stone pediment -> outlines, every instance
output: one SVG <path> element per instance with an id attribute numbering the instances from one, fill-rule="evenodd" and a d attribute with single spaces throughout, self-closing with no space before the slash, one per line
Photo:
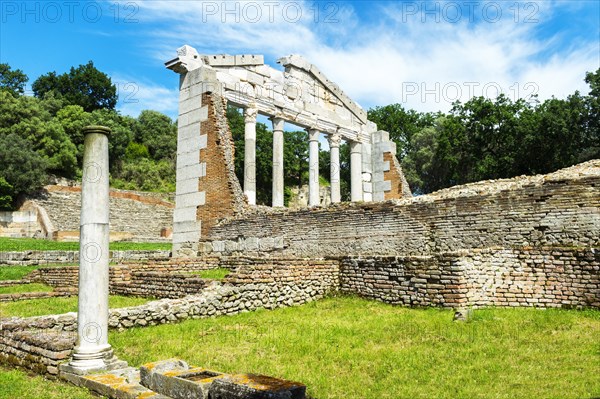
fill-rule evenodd
<path id="1" fill-rule="evenodd" d="M 217 91 L 231 103 L 244 108 L 256 108 L 259 113 L 271 117 L 281 117 L 303 128 L 314 128 L 324 133 L 339 133 L 344 139 L 361 142 L 369 142 L 372 133 L 377 130 L 375 124 L 367 120 L 367 114 L 362 108 L 341 90 L 339 86 L 325 76 L 317 67 L 298 55 L 290 55 L 277 60 L 285 69 L 280 70 L 264 64 L 264 56 L 251 54 L 235 55 L 200 55 L 191 47 L 185 46 L 178 50 L 178 57 L 166 63 L 166 67 L 180 73 L 195 71 L 202 74 L 204 84 L 213 85 L 213 91 Z"/>

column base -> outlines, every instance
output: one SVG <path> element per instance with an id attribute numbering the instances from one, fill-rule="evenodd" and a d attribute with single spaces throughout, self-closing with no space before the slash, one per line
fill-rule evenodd
<path id="1" fill-rule="evenodd" d="M 118 359 L 114 354 L 109 344 L 105 346 L 88 349 L 75 348 L 75 352 L 71 360 L 68 364 L 62 364 L 59 368 L 62 373 L 69 373 L 79 375 L 84 375 L 99 372 L 126 368 L 128 366 L 127 362 Z"/>

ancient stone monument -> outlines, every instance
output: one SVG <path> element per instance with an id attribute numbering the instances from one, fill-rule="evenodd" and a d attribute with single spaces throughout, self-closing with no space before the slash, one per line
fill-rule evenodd
<path id="1" fill-rule="evenodd" d="M 238 214 L 256 203 L 256 115 L 261 114 L 270 118 L 273 125 L 273 175 L 272 206 L 282 208 L 284 189 L 283 147 L 285 122 L 307 129 L 309 136 L 309 206 L 319 206 L 319 175 L 318 142 L 321 132 L 327 136 L 331 153 L 331 203 L 340 203 L 339 145 L 341 140 L 347 140 L 351 150 L 351 201 L 381 201 L 410 195 L 410 191 L 394 154 L 396 149 L 387 132 L 377 130 L 377 126 L 367 119 L 367 113 L 314 65 L 298 55 L 283 57 L 278 61 L 284 68 L 283 72 L 264 64 L 264 57 L 260 55 L 201 55 L 193 48 L 186 45 L 177 50 L 178 57 L 167 62 L 166 67 L 180 74 L 180 95 L 179 104 L 176 207 L 174 212 L 173 249 L 176 256 L 196 254 L 200 236 L 205 236 L 218 219 Z M 245 125 L 244 184 L 242 189 L 233 172 L 233 144 L 224 113 L 226 102 L 244 109 Z"/>
<path id="2" fill-rule="evenodd" d="M 126 363 L 115 358 L 108 340 L 109 246 L 109 181 L 108 138 L 111 129 L 100 126 L 90 126 L 84 129 L 84 152 L 82 184 L 80 230 L 80 250 L 78 304 L 78 330 L 77 344 L 70 363 L 61 367 L 62 372 L 85 374 L 90 372 L 125 367 Z"/>

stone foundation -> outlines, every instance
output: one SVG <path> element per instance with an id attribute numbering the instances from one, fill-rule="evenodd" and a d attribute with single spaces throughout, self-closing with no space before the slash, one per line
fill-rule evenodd
<path id="1" fill-rule="evenodd" d="M 439 254 L 435 256 L 420 256 L 398 257 L 391 256 L 369 257 L 349 257 L 341 259 L 340 272 L 340 289 L 344 292 L 351 293 L 397 305 L 412 306 L 437 306 L 455 308 L 469 307 L 502 306 L 519 307 L 524 306 L 582 308 L 591 307 L 600 308 L 600 251 L 588 249 L 555 248 L 535 249 L 523 248 L 519 250 L 490 249 Z"/>
<path id="2" fill-rule="evenodd" d="M 221 282 L 204 283 L 199 294 L 177 299 L 164 299 L 147 303 L 141 306 L 111 310 L 109 316 L 109 329 L 119 329 L 176 322 L 192 318 L 200 318 L 235 314 L 263 308 L 269 309 L 298 305 L 321 298 L 337 289 L 339 282 L 339 269 L 337 261 L 296 259 L 245 259 L 230 259 L 220 265 L 234 269 L 229 278 Z M 69 314 L 37 317 L 0 319 L 0 362 L 27 368 L 43 374 L 57 375 L 58 364 L 69 357 L 76 341 L 77 319 L 75 312 Z M 57 277 L 60 271 L 66 271 L 72 281 L 76 268 L 47 268 L 47 277 L 54 273 Z M 196 260 L 197 267 L 206 267 L 205 263 Z M 180 265 L 189 268 L 194 261 Z M 117 273 L 111 272 L 113 282 Z M 144 272 L 146 276 L 155 274 Z M 126 271 L 120 276 L 127 276 Z"/>

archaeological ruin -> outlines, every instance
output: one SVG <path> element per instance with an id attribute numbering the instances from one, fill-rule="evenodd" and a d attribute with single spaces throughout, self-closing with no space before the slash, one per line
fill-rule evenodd
<path id="1" fill-rule="evenodd" d="M 102 296 L 80 300 L 80 313 L 0 319 L 0 361 L 71 381 L 111 397 L 151 397 L 156 392 L 176 398 L 172 383 L 198 397 L 235 398 L 252 389 L 249 375 L 230 375 L 192 367 L 181 361 L 151 364 L 136 371 L 114 371 L 108 385 L 98 376 L 74 376 L 73 367 L 95 369 L 99 360 L 115 362 L 105 334 L 108 329 L 121 330 L 250 311 L 300 305 L 339 291 L 406 307 L 438 307 L 462 310 L 481 307 L 600 308 L 600 160 L 594 160 L 545 175 L 527 176 L 462 185 L 421 196 L 412 196 L 388 135 L 367 119 L 367 113 L 311 63 L 297 55 L 280 58 L 281 70 L 266 65 L 261 55 L 201 55 L 191 46 L 183 46 L 165 66 L 179 75 L 179 109 L 175 209 L 165 200 L 134 197 L 137 205 L 117 203 L 112 198 L 132 199 L 130 194 L 102 192 L 103 213 L 86 228 L 107 233 L 108 204 L 129 209 L 116 218 L 119 231 L 156 237 L 172 215 L 172 253 L 111 252 L 103 245 L 101 269 L 90 267 L 88 257 L 74 253 L 0 253 L 0 265 L 80 262 L 80 266 L 40 267 L 18 281 L 0 281 L 0 287 L 41 281 L 55 289 L 50 293 L 0 295 L 0 302 L 35 297 L 76 295 L 78 291 L 99 289 L 89 281 L 102 281 Z M 308 131 L 309 179 L 306 207 L 284 208 L 283 149 L 286 122 Z M 271 119 L 273 128 L 272 207 L 256 205 L 256 126 L 258 114 Z M 226 116 L 227 103 L 243 108 L 245 121 L 244 178 L 239 182 L 234 170 L 235 148 Z M 348 142 L 351 154 L 351 202 L 341 202 L 339 159 L 340 140 Z M 327 137 L 331 158 L 329 198 L 325 201 L 319 187 L 319 135 Z M 105 296 L 109 294 L 159 298 L 140 306 L 108 310 Z M 103 339 L 81 346 L 81 319 L 89 316 Z M 219 268 L 230 271 L 223 280 L 208 280 L 191 273 Z M 305 386 L 290 382 L 290 391 L 274 397 L 303 399 Z M 140 212 L 144 232 L 135 233 L 128 215 Z M 78 199 L 85 195 L 83 189 L 52 188 L 50 192 L 79 191 Z M 73 231 L 72 223 L 58 219 L 62 231 Z M 189 383 L 200 374 L 202 384 Z M 107 268 L 109 254 L 116 265 Z M 54 200 L 52 194 L 37 204 Z M 102 319 L 91 311 L 100 308 Z"/>

